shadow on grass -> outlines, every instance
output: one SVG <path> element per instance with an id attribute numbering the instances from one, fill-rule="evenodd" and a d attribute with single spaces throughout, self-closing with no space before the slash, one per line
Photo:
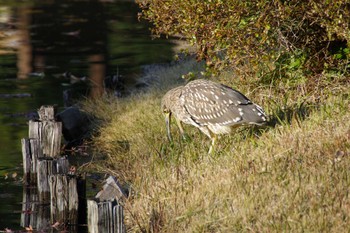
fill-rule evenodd
<path id="1" fill-rule="evenodd" d="M 291 125 L 294 120 L 295 120 L 299 123 L 307 118 L 310 114 L 312 112 L 315 110 L 319 109 L 319 106 L 314 104 L 309 104 L 304 102 L 300 104 L 294 104 L 293 106 L 282 108 L 277 108 L 275 112 L 272 116 L 269 116 L 269 120 L 267 124 L 267 126 L 271 127 L 275 127 L 277 125 Z"/>
<path id="2" fill-rule="evenodd" d="M 308 104 L 304 102 L 300 104 L 295 104 L 289 107 L 278 108 L 269 116 L 269 120 L 265 125 L 261 126 L 249 126 L 248 131 L 246 134 L 246 137 L 256 136 L 259 137 L 265 132 L 271 129 L 276 127 L 278 125 L 288 126 L 296 123 L 300 126 L 304 120 L 308 118 L 312 112 L 319 109 L 319 106 L 314 104 Z"/>

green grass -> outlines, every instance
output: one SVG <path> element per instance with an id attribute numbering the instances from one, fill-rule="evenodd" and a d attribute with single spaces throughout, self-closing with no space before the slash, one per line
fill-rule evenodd
<path id="1" fill-rule="evenodd" d="M 95 161 L 90 168 L 115 175 L 130 188 L 131 194 L 125 204 L 125 214 L 128 231 L 135 232 L 350 232 L 350 226 L 350 168 L 350 88 L 349 77 L 342 75 L 330 79 L 324 74 L 315 80 L 300 78 L 301 81 L 276 80 L 270 83 L 261 78 L 241 79 L 234 77 L 231 71 L 218 77 L 220 81 L 236 88 L 244 93 L 251 99 L 265 108 L 270 118 L 269 124 L 263 127 L 240 127 L 231 136 L 221 136 L 214 154 L 208 155 L 209 139 L 192 126 L 184 127 L 190 138 L 187 142 L 182 140 L 174 123 L 172 127 L 174 142 L 169 144 L 166 137 L 165 123 L 160 109 L 160 99 L 167 89 L 182 82 L 180 76 L 190 71 L 199 72 L 203 68 L 192 61 L 187 61 L 168 67 L 155 69 L 143 78 L 151 84 L 149 90 L 123 99 L 107 97 L 82 103 L 84 110 L 96 118 L 95 136 L 92 141 L 97 154 L 107 155 L 104 161 Z"/>

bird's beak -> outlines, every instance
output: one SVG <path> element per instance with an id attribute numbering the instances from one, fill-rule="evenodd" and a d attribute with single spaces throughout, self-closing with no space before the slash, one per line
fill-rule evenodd
<path id="1" fill-rule="evenodd" d="M 172 140 L 170 128 L 171 118 L 171 112 L 167 112 L 166 114 L 165 112 L 165 118 L 167 133 L 168 140 L 171 142 Z"/>

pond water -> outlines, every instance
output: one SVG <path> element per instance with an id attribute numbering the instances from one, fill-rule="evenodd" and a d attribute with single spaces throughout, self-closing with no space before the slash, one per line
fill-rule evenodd
<path id="1" fill-rule="evenodd" d="M 27 122 L 41 105 L 56 105 L 61 111 L 66 103 L 62 93 L 69 93 L 74 97 L 82 95 L 93 98 L 102 94 L 105 77 L 114 75 L 118 79 L 116 95 L 123 95 L 125 90 L 124 86 L 133 86 L 140 74 L 142 65 L 167 62 L 173 57 L 173 45 L 171 41 L 159 39 L 152 40 L 148 29 L 151 25 L 137 20 L 138 6 L 132 1 L 111 0 L 91 1 L 54 0 L 46 1 L 0 1 L 0 231 L 6 228 L 13 229 L 22 229 L 20 225 L 22 194 L 22 156 L 20 140 L 28 136 L 28 127 Z"/>

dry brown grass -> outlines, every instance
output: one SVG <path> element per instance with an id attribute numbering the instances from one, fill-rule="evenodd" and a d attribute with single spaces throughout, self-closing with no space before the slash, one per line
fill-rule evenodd
<path id="1" fill-rule="evenodd" d="M 350 87 L 347 82 L 339 82 L 327 83 L 327 79 L 323 77 L 323 85 L 315 86 L 311 91 L 307 91 L 309 84 L 304 82 L 293 85 L 281 82 L 276 85 L 259 85 L 259 80 L 241 80 L 229 78 L 230 74 L 220 76 L 221 81 L 236 87 L 256 102 L 264 106 L 271 118 L 270 125 L 260 128 L 239 128 L 234 135 L 222 137 L 218 144 L 217 151 L 212 156 L 207 155 L 209 140 L 192 126 L 184 127 L 192 140 L 182 141 L 176 128 L 173 124 L 174 143 L 167 142 L 163 117 L 159 107 L 161 97 L 167 88 L 175 84 L 171 81 L 194 68 L 194 65 L 173 65 L 169 73 L 166 68 L 156 70 L 153 76 L 160 76 L 165 88 L 150 89 L 147 93 L 137 94 L 125 99 L 114 99 L 109 97 L 84 103 L 84 109 L 99 119 L 98 135 L 93 139 L 97 152 L 107 155 L 107 160 L 95 162 L 94 166 L 105 172 L 114 174 L 130 187 L 131 195 L 125 205 L 126 223 L 130 232 L 304 232 L 350 232 L 350 199 L 349 195 L 350 181 Z M 339 80 L 347 80 L 341 76 Z"/>

